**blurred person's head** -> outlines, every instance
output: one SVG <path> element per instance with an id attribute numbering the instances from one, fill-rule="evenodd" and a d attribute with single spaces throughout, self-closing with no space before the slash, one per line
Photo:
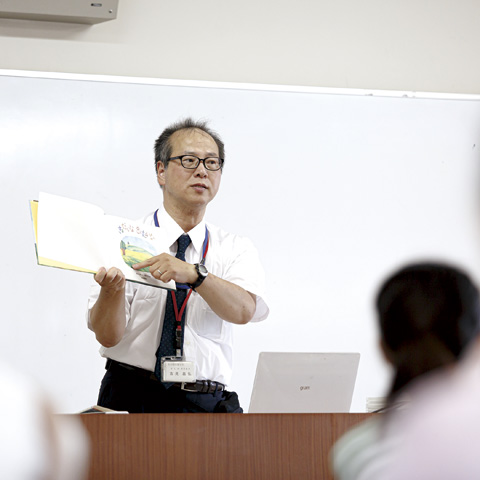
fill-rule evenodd
<path id="1" fill-rule="evenodd" d="M 400 269 L 387 279 L 380 288 L 376 301 L 381 337 L 382 348 L 388 360 L 394 368 L 394 378 L 389 395 L 390 402 L 401 389 L 414 379 L 426 373 L 455 363 L 480 332 L 480 306 L 478 290 L 466 273 L 452 266 L 436 263 L 420 263 L 410 265 Z"/>

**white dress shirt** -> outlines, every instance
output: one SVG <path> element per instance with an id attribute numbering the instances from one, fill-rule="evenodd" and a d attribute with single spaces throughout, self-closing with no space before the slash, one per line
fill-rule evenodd
<path id="1" fill-rule="evenodd" d="M 230 233 L 203 221 L 188 233 L 192 241 L 186 251 L 186 263 L 199 263 L 202 257 L 202 249 L 207 225 L 209 236 L 209 246 L 205 261 L 205 265 L 208 271 L 217 276 L 241 287 L 256 296 L 256 310 L 252 321 L 263 321 L 268 315 L 269 309 L 263 298 L 265 281 L 263 268 L 260 263 L 257 251 L 249 239 Z M 155 370 L 156 354 L 162 330 L 166 301 L 167 290 L 126 281 L 126 328 L 123 339 L 112 348 L 100 347 L 100 353 L 104 357 L 151 371 Z M 197 380 L 213 380 L 229 385 L 233 364 L 233 324 L 225 321 L 216 315 L 198 293 L 192 291 L 186 309 L 183 353 L 186 360 L 195 362 Z M 169 253 L 175 257 L 177 246 L 177 239 L 184 233 L 180 226 L 169 216 L 162 206 L 158 210 L 158 220 L 170 247 Z M 91 288 L 88 307 L 88 320 L 90 328 L 89 314 L 99 295 L 100 287 L 95 283 Z M 153 213 L 140 220 L 144 223 L 155 226 Z"/>

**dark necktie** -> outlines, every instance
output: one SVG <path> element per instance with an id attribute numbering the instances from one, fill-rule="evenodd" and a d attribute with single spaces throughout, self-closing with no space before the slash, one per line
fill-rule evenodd
<path id="1" fill-rule="evenodd" d="M 176 321 L 172 295 L 168 290 L 162 333 L 159 346 L 156 353 L 157 359 L 155 369 L 155 375 L 160 381 L 161 377 L 161 358 L 167 356 L 176 356 Z M 177 239 L 178 247 L 176 257 L 185 262 L 185 252 L 191 241 L 190 237 L 186 234 L 184 234 Z M 175 293 L 177 306 L 179 313 L 187 295 L 188 289 L 179 287 L 177 283 L 177 289 Z M 182 329 L 182 334 L 184 331 L 185 315 L 186 308 L 182 315 L 181 323 Z M 171 386 L 171 384 L 165 383 L 164 386 Z"/>

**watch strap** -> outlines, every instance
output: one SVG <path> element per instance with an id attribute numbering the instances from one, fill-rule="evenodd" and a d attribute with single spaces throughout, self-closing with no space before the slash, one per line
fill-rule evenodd
<path id="1" fill-rule="evenodd" d="M 200 286 L 203 282 L 208 274 L 208 271 L 206 275 L 200 273 L 200 264 L 196 263 L 194 265 L 198 276 L 196 281 L 192 284 L 189 284 L 190 288 L 193 290 L 194 290 Z M 202 264 L 203 268 L 206 268 L 203 266 Z"/>

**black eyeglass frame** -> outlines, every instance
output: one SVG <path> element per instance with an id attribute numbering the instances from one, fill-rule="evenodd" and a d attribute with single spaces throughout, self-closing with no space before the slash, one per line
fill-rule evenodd
<path id="1" fill-rule="evenodd" d="M 217 171 L 223 169 L 224 159 L 217 157 L 212 156 L 206 157 L 202 159 L 194 155 L 188 154 L 187 155 L 183 155 L 179 156 L 171 157 L 168 159 L 169 161 L 179 159 L 183 168 L 188 169 L 197 169 L 200 164 L 202 161 L 204 166 L 207 170 L 212 171 Z M 198 161 L 196 165 L 192 167 L 188 167 L 183 164 L 183 158 L 186 157 L 192 157 L 197 159 Z M 212 169 L 207 166 L 205 162 L 207 159 L 211 159 L 213 158 L 218 159 L 219 161 L 219 168 L 215 169 Z"/>

